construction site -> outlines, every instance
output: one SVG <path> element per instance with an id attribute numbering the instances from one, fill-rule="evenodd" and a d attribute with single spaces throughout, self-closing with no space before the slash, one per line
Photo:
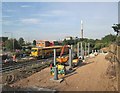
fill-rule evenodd
<path id="1" fill-rule="evenodd" d="M 28 77 L 18 80 L 17 81 L 7 85 L 10 87 L 6 86 L 3 88 L 5 91 L 48 91 L 54 93 L 52 92 L 61 91 L 118 91 L 118 81 L 116 74 L 118 72 L 115 72 L 117 68 L 117 64 L 113 62 L 114 63 L 110 63 L 107 59 L 111 58 L 111 56 L 107 56 L 110 54 L 104 53 L 98 53 L 97 55 L 93 54 L 88 58 L 87 58 L 83 61 L 85 62 L 79 63 L 73 68 L 69 69 L 69 66 L 66 66 L 66 74 L 64 75 L 60 74 L 59 73 L 57 77 L 53 75 L 50 74 L 50 67 L 47 67 L 33 74 Z M 24 73 L 23 75 L 25 75 Z M 21 75 L 22 77 L 22 74 Z"/>
<path id="2" fill-rule="evenodd" d="M 30 57 L 27 58 L 30 60 L 24 61 L 26 60 L 20 62 L 20 60 L 17 60 L 15 64 L 3 65 L 2 72 L 1 80 L 2 85 L 3 93 L 7 91 L 15 91 L 13 92 L 20 91 L 24 91 L 22 92 L 29 91 L 41 91 L 43 92 L 48 91 L 54 93 L 52 92 L 69 91 L 118 91 L 118 80 L 119 70 L 118 71 L 119 62 L 120 46 L 114 43 L 109 46 L 110 47 L 105 47 L 99 50 L 91 50 L 90 45 L 90 43 L 80 42 L 78 42 L 76 46 L 72 45 L 56 46 L 47 46 L 45 45 L 41 47 L 35 47 L 31 49 L 31 52 Z M 83 40 L 83 34 L 83 29 L 81 29 L 81 36 Z M 42 43 L 40 41 L 39 44 L 43 44 L 43 40 Z"/>
<path id="3" fill-rule="evenodd" d="M 112 13 L 105 13 L 109 10 L 116 10 L 116 3 L 74 3 L 47 3 L 43 2 L 37 3 L 7 3 L 3 3 L 3 20 L 4 36 L 0 37 L 1 41 L 0 54 L 1 60 L 0 77 L 1 93 L 19 93 L 33 93 L 38 92 L 42 93 L 47 92 L 51 93 L 72 92 L 99 92 L 113 92 L 117 93 L 120 92 L 120 39 L 120 23 L 112 24 L 116 22 L 116 12 L 111 14 Z M 79 19 L 84 19 L 84 26 L 82 20 Z M 33 42 L 29 42 L 31 38 Z M 23 38 L 28 38 L 28 42 L 26 39 Z M 109 20 L 113 18 L 115 20 Z M 105 10 L 106 5 L 108 6 Z M 106 16 L 109 17 L 107 20 Z M 97 13 L 96 15 L 95 10 Z"/>

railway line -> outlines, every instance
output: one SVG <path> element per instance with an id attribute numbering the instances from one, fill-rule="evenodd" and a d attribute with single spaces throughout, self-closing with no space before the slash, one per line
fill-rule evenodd
<path id="1" fill-rule="evenodd" d="M 21 63 L 23 62 L 19 63 L 11 64 L 12 65 L 2 67 L 1 69 L 0 67 L 0 73 L 2 73 L 12 71 L 16 69 L 18 69 L 28 67 L 35 65 L 42 65 L 46 63 L 47 62 L 52 62 L 52 58 L 47 58 L 49 59 L 44 59 L 31 61 L 25 62 Z"/>
<path id="2" fill-rule="evenodd" d="M 28 67 L 29 67 L 33 65 L 41 65 L 39 64 L 44 65 L 47 61 L 49 63 L 53 62 L 53 57 L 47 57 L 49 58 L 39 59 L 37 61 L 37 59 L 23 62 L 13 62 L 3 65 L 3 63 L 1 68 L 0 66 L 0 73 L 8 72 L 12 71 L 16 69 L 19 69 L 25 67 L 23 68 Z M 64 54 L 63 56 L 65 56 Z"/>
<path id="3" fill-rule="evenodd" d="M 37 60 L 25 61 L 27 62 L 14 63 L 7 65 L 2 68 L 0 68 L 0 73 L 2 73 L 2 83 L 5 84 L 9 84 L 14 82 L 23 78 L 25 78 L 43 69 L 49 66 L 51 62 L 52 64 L 54 59 L 52 58 L 54 57 L 50 57 L 46 59 L 41 59 L 39 60 L 35 59 Z"/>
<path id="4" fill-rule="evenodd" d="M 46 67 L 48 67 L 51 62 L 53 62 L 53 57 L 50 57 L 52 58 L 38 60 L 34 61 L 31 61 L 17 64 L 13 65 L 11 65 L 4 67 L 0 69 L 0 73 L 2 73 L 2 84 L 7 84 L 5 83 L 9 84 L 14 82 L 23 78 L 25 78 L 43 69 Z"/>

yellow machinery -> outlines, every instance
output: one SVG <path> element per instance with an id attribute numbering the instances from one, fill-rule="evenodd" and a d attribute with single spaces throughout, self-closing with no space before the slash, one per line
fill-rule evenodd
<path id="1" fill-rule="evenodd" d="M 63 46 L 60 56 L 61 57 L 56 58 L 57 62 L 58 62 L 56 66 L 57 66 L 58 74 L 65 75 L 66 73 L 65 63 L 69 60 L 69 57 L 68 56 L 64 57 L 62 55 L 65 49 L 65 46 Z M 78 55 L 74 56 L 73 61 L 72 62 L 73 66 L 77 65 L 79 61 L 79 58 L 76 56 Z M 50 64 L 51 72 L 50 70 L 51 75 L 54 75 L 54 65 L 52 64 Z"/>
<path id="2" fill-rule="evenodd" d="M 58 74 L 60 74 L 64 76 L 66 73 L 66 69 L 64 65 L 57 64 Z M 54 69 L 55 68 L 51 67 L 51 72 L 50 70 L 51 75 L 54 75 Z"/>
<path id="3" fill-rule="evenodd" d="M 61 57 L 57 58 L 57 61 L 61 63 L 64 63 L 68 61 L 69 57 L 67 56 L 65 57 Z"/>
<path id="4" fill-rule="evenodd" d="M 58 73 L 59 74 L 63 75 L 63 77 L 66 73 L 66 69 L 64 63 L 66 63 L 68 61 L 69 57 L 68 56 L 64 57 L 62 55 L 64 51 L 64 50 L 66 47 L 67 46 L 63 46 L 63 47 L 60 55 L 61 56 L 56 59 L 58 63 L 57 65 Z M 54 75 L 54 69 L 52 65 L 50 66 L 51 70 L 50 73 L 52 74 L 50 75 Z"/>
<path id="5" fill-rule="evenodd" d="M 58 74 L 60 74 L 64 76 L 66 73 L 66 69 L 64 63 L 66 63 L 68 61 L 69 57 L 68 56 L 66 57 L 60 57 L 56 59 L 58 62 L 57 66 L 58 72 Z M 51 73 L 50 71 L 51 75 L 54 75 L 54 69 L 52 63 L 50 67 L 51 69 Z"/>
<path id="6" fill-rule="evenodd" d="M 79 61 L 79 58 L 74 59 L 72 61 L 73 67 L 77 66 Z"/>

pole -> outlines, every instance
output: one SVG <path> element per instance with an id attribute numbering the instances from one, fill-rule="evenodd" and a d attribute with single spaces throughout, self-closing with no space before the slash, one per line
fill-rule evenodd
<path id="1" fill-rule="evenodd" d="M 86 42 L 85 45 L 85 57 L 87 52 L 86 51 Z"/>
<path id="2" fill-rule="evenodd" d="M 58 72 L 56 64 L 56 49 L 54 49 L 54 80 L 58 80 Z"/>
<path id="3" fill-rule="evenodd" d="M 92 55 L 94 52 L 94 50 L 92 50 Z"/>
<path id="4" fill-rule="evenodd" d="M 13 53 L 14 51 L 14 37 L 13 39 Z M 12 35 L 13 38 L 13 33 L 11 33 Z"/>
<path id="5" fill-rule="evenodd" d="M 88 56 L 90 52 L 90 43 L 88 43 Z"/>
<path id="6" fill-rule="evenodd" d="M 54 66 L 56 66 L 56 49 L 54 49 Z"/>
<path id="7" fill-rule="evenodd" d="M 83 46 L 81 41 L 81 59 L 83 60 L 83 47 L 82 46 Z"/>
<path id="8" fill-rule="evenodd" d="M 71 48 L 69 50 L 69 69 L 72 69 L 72 45 Z"/>
<path id="9" fill-rule="evenodd" d="M 79 59 L 79 43 L 78 41 L 77 48 L 77 56 Z"/>

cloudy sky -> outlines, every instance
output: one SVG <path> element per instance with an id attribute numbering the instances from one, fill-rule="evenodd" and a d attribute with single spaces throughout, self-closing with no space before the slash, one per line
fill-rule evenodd
<path id="1" fill-rule="evenodd" d="M 115 34 L 112 28 L 111 27 L 113 24 L 118 22 L 118 3 L 116 2 L 73 2 L 47 2 L 3 2 L 2 5 L 2 35 L 11 37 L 11 32 L 13 35 L 13 37 L 17 38 L 22 37 L 26 40 L 27 40 L 31 41 L 35 39 L 38 40 L 43 40 L 41 39 L 48 40 L 57 40 L 62 39 L 67 36 L 76 36 L 80 37 L 80 23 L 82 19 L 83 21 L 84 35 L 84 37 L 94 39 L 103 37 L 108 34 Z"/>

